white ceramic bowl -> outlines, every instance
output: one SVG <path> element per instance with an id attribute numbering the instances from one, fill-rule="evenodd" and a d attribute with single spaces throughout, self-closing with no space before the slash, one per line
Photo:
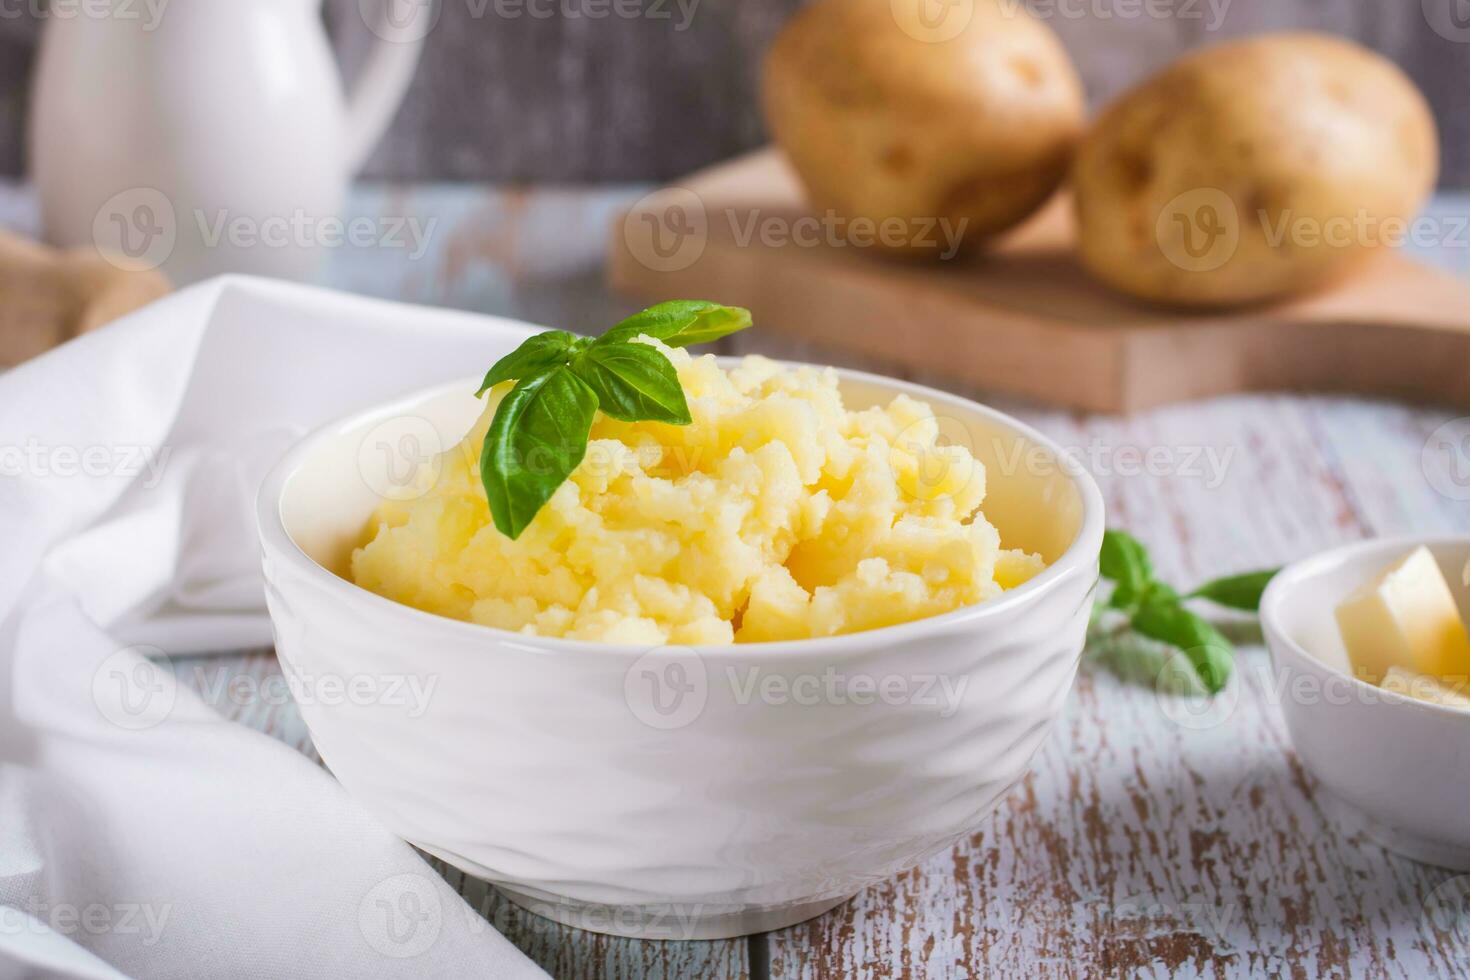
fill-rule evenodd
<path id="1" fill-rule="evenodd" d="M 1262 625 L 1277 671 L 1283 713 L 1297 752 L 1307 767 L 1337 800 L 1337 814 L 1390 849 L 1426 863 L 1470 872 L 1470 710 L 1440 706 L 1386 691 L 1353 677 L 1335 618 L 1335 607 L 1357 588 L 1421 544 L 1429 547 L 1452 583 L 1457 585 L 1470 553 L 1470 537 L 1378 539 L 1345 547 L 1290 565 L 1272 583 L 1262 599 Z M 1462 614 L 1470 615 L 1470 602 L 1461 590 Z"/>
<path id="2" fill-rule="evenodd" d="M 534 911 L 574 926 L 639 937 L 716 938 L 782 927 L 819 913 L 969 835 L 1023 775 L 1066 698 L 1077 667 L 1096 581 L 1105 514 L 1097 485 L 1055 446 L 1030 428 L 984 406 L 916 386 L 845 371 L 843 394 L 853 408 L 886 402 L 901 391 L 929 402 L 989 468 L 985 510 L 1007 544 L 1039 552 L 1051 563 L 1043 575 L 990 602 L 919 622 L 829 639 L 703 648 L 635 648 L 525 636 L 425 614 L 360 589 L 339 575 L 379 499 L 387 465 L 406 443 L 454 445 L 478 414 L 473 380 L 444 386 L 330 425 L 293 448 L 265 481 L 258 503 L 268 601 L 280 654 L 319 752 L 344 787 L 404 839 L 471 874 L 489 880 Z M 404 680 L 433 692 L 416 700 Z"/>

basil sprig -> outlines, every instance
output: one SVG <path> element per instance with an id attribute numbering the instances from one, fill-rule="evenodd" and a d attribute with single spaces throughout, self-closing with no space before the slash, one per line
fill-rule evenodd
<path id="1" fill-rule="evenodd" d="M 579 337 L 563 330 L 534 335 L 491 367 L 476 395 L 511 380 L 516 384 L 499 404 L 483 443 L 480 472 L 495 527 L 509 538 L 516 539 L 584 459 L 596 411 L 625 422 L 651 421 L 684 426 L 693 420 L 673 363 L 655 347 L 635 341 L 645 334 L 675 348 L 710 342 L 752 326 L 750 311 L 703 301 L 673 301 L 651 307 L 617 324 L 596 339 Z"/>
<path id="2" fill-rule="evenodd" d="M 1192 598 L 1203 598 L 1226 607 L 1249 612 L 1258 612 L 1264 591 L 1278 570 L 1273 569 L 1214 580 L 1201 586 L 1188 595 Z"/>
<path id="3" fill-rule="evenodd" d="M 1257 611 L 1264 590 L 1277 570 L 1262 571 L 1213 580 L 1184 595 L 1157 578 L 1145 546 L 1124 531 L 1109 530 L 1105 533 L 1100 562 L 1100 574 L 1115 584 L 1105 608 L 1114 614 L 1111 619 L 1125 624 L 1106 633 L 1106 643 L 1094 642 L 1120 674 L 1127 676 L 1140 672 L 1123 662 L 1136 652 L 1134 659 L 1144 658 L 1153 664 L 1158 650 L 1152 643 L 1129 643 L 1129 634 L 1163 644 L 1182 653 L 1192 667 L 1202 688 L 1211 695 L 1224 689 L 1233 671 L 1234 647 L 1213 625 L 1185 606 L 1186 600 L 1198 598 L 1241 611 Z M 1094 630 L 1094 641 L 1100 638 Z"/>

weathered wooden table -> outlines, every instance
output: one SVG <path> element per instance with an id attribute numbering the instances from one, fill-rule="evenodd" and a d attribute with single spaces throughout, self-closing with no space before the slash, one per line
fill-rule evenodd
<path id="1" fill-rule="evenodd" d="M 774 934 L 708 944 L 640 942 L 578 932 L 529 915 L 454 871 L 447 876 L 513 941 L 557 977 L 1096 976 L 1470 976 L 1470 911 L 1458 930 L 1440 931 L 1425 914 L 1425 899 L 1453 875 L 1396 857 L 1343 825 L 1293 752 L 1277 706 L 1283 693 L 1253 625 L 1243 620 L 1228 627 L 1242 644 L 1241 668 L 1231 690 L 1202 715 L 1085 665 L 1063 717 L 1022 785 L 967 842 L 815 920 Z M 1080 416 L 989 398 L 1081 453 L 1103 486 L 1111 521 L 1145 538 L 1166 578 L 1187 585 L 1221 573 L 1274 565 L 1356 538 L 1414 531 L 1470 531 L 1470 449 L 1430 437 L 1457 413 L 1351 399 L 1277 394 L 1223 399 L 1123 418 Z M 323 280 L 334 287 L 397 299 L 506 314 L 546 324 L 596 332 L 633 306 L 605 294 L 600 260 L 609 223 L 642 189 L 501 191 L 433 185 L 411 189 L 361 188 L 351 202 L 354 214 L 416 216 L 428 230 L 428 249 L 415 259 L 405 247 L 345 248 L 334 253 Z M 269 651 L 175 661 L 182 676 L 227 714 L 314 755 Z M 1440 243 L 1424 257 L 1470 275 L 1469 196 L 1436 201 Z M 0 197 L 0 221 L 25 229 L 35 226 L 30 198 L 14 192 Z M 786 355 L 803 353 L 759 332 L 744 345 Z"/>

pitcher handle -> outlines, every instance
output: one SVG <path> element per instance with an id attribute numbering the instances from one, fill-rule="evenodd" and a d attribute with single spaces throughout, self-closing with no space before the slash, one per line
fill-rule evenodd
<path id="1" fill-rule="evenodd" d="M 438 0 L 358 0 L 358 6 L 366 23 L 376 38 L 373 49 L 348 97 L 347 161 L 349 174 L 356 174 L 381 139 L 397 111 L 412 79 L 426 38 L 439 17 Z"/>

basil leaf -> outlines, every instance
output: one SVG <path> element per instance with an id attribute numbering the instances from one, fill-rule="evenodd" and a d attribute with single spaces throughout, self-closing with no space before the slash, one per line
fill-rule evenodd
<path id="1" fill-rule="evenodd" d="M 1203 598 L 1222 606 L 1249 612 L 1258 611 L 1263 592 L 1280 569 L 1273 569 L 1213 580 L 1201 586 L 1188 595 L 1192 598 Z"/>
<path id="2" fill-rule="evenodd" d="M 524 379 L 566 362 L 578 338 L 565 331 L 549 331 L 530 337 L 515 350 L 495 363 L 487 374 L 476 396 L 482 395 L 491 388 L 505 381 Z"/>
<path id="3" fill-rule="evenodd" d="M 1146 548 L 1134 536 L 1122 531 L 1109 529 L 1105 531 L 1100 558 L 1100 575 L 1115 582 L 1115 588 L 1109 601 L 1110 607 L 1131 610 L 1143 601 L 1153 580 L 1153 570 Z"/>
<path id="4" fill-rule="evenodd" d="M 749 310 L 702 301 L 681 300 L 662 303 L 640 312 L 612 327 L 595 342 L 596 346 L 626 342 L 644 334 L 672 347 L 683 347 L 710 342 L 752 326 L 752 317 Z"/>
<path id="5" fill-rule="evenodd" d="M 571 366 L 572 371 L 595 392 L 600 410 L 610 417 L 628 422 L 654 421 L 680 425 L 690 424 L 692 420 L 684 393 L 674 367 L 667 357 L 655 348 L 643 343 L 624 343 L 608 345 L 594 345 L 576 357 Z"/>
<path id="6" fill-rule="evenodd" d="M 510 539 L 517 539 L 548 500 L 583 460 L 598 402 L 596 394 L 566 366 L 558 367 L 521 379 L 500 404 L 485 438 L 481 461 L 481 475 L 495 526 Z"/>
<path id="7" fill-rule="evenodd" d="M 1159 594 L 1149 596 L 1132 617 L 1132 628 L 1140 634 L 1169 644 L 1182 650 L 1194 667 L 1206 689 L 1211 693 L 1217 693 L 1226 686 L 1233 671 L 1234 648 L 1212 625 L 1180 604 L 1177 597 Z"/>
<path id="8" fill-rule="evenodd" d="M 498 407 L 485 439 L 481 459 L 481 475 L 496 528 L 514 540 L 585 457 L 591 426 L 599 407 L 610 417 L 623 420 L 689 424 L 692 420 L 678 376 L 670 360 L 652 346 L 628 343 L 644 333 L 676 348 L 709 342 L 752 325 L 749 310 L 702 301 L 676 301 L 656 305 L 618 324 L 595 341 L 563 331 L 550 331 L 530 337 L 491 368 L 476 396 L 505 381 L 517 382 Z"/>
<path id="9" fill-rule="evenodd" d="M 1175 589 L 1162 581 L 1154 580 L 1147 583 L 1144 590 L 1143 602 L 1164 601 L 1178 603 L 1181 598 Z"/>

